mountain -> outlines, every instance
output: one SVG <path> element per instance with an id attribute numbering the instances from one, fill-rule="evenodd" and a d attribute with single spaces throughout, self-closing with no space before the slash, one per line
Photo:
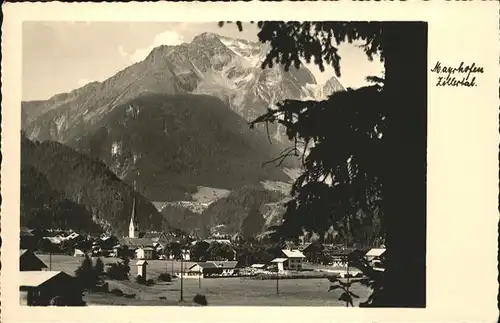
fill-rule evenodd
<path id="1" fill-rule="evenodd" d="M 235 198 L 243 187 L 259 187 L 256 192 L 267 189 L 258 186 L 262 181 L 286 182 L 290 179 L 285 170 L 299 167 L 297 160 L 288 160 L 283 167 L 277 168 L 271 165 L 262 168 L 262 163 L 274 159 L 289 143 L 281 126 L 270 125 L 268 129 L 261 125 L 253 132 L 246 124 L 283 99 L 323 99 L 335 91 L 342 91 L 343 87 L 334 76 L 324 84 L 317 84 L 313 74 L 305 67 L 285 71 L 279 64 L 271 68 L 262 69 L 260 65 L 269 49 L 267 45 L 205 33 L 194 38 L 191 42 L 175 46 L 158 46 L 143 61 L 133 64 L 102 82 L 93 82 L 67 93 L 57 94 L 47 100 L 22 102 L 22 129 L 29 138 L 42 142 L 35 145 L 38 150 L 59 150 L 52 156 L 60 161 L 50 161 L 50 156 L 43 153 L 32 161 L 38 171 L 45 176 L 53 188 L 76 203 L 84 205 L 94 216 L 114 224 L 117 220 L 123 227 L 128 219 L 128 205 L 115 205 L 117 211 L 109 211 L 109 206 L 102 206 L 103 198 L 91 192 L 102 185 L 118 186 L 128 204 L 133 184 L 145 199 L 169 206 L 161 211 L 166 218 L 175 222 L 176 214 L 181 214 L 174 202 L 180 201 L 189 202 L 187 219 L 201 213 L 211 214 L 202 226 L 209 229 L 222 223 L 231 230 L 241 229 L 246 212 L 254 206 L 246 205 L 243 210 L 233 211 L 234 219 L 213 213 L 217 206 Z M 194 205 L 192 199 L 200 186 L 237 192 L 218 200 L 209 206 L 204 204 Z M 58 167 L 66 170 L 74 164 L 79 151 L 92 166 L 84 166 L 85 172 L 93 169 L 92 180 L 69 174 L 61 175 L 55 174 Z M 262 201 L 259 210 L 267 224 L 277 222 L 281 213 L 280 197 Z M 160 211 L 152 209 L 150 203 L 144 200 L 150 218 L 144 224 L 160 225 Z M 83 203 L 75 192 L 80 184 L 87 193 L 87 198 Z M 67 177 L 75 181 L 70 189 L 62 184 Z M 70 155 L 69 164 L 58 166 L 66 163 L 66 154 Z M 267 129 L 273 143 L 268 142 Z M 54 165 L 50 170 L 43 164 Z M 106 196 L 116 204 L 116 199 Z"/>
<path id="2" fill-rule="evenodd" d="M 209 33 L 204 33 L 194 38 L 191 43 L 186 43 L 176 46 L 160 46 L 152 50 L 146 59 L 131 66 L 102 82 L 93 82 L 67 93 L 58 94 L 45 101 L 31 101 L 22 103 L 22 122 L 24 130 L 30 138 L 66 142 L 86 131 L 88 127 L 100 121 L 109 113 L 126 102 L 146 93 L 157 93 L 170 95 L 187 93 L 212 95 L 219 98 L 247 121 L 252 120 L 280 101 L 287 99 L 299 99 L 308 98 L 323 99 L 332 92 L 343 89 L 338 80 L 334 77 L 324 85 L 318 85 L 312 73 L 305 66 L 298 69 L 292 68 L 286 73 L 279 64 L 272 68 L 261 69 L 260 64 L 270 48 L 260 43 L 225 37 Z M 275 127 L 271 127 L 272 136 L 282 142 L 283 130 L 279 131 Z"/>
<path id="3" fill-rule="evenodd" d="M 56 142 L 33 142 L 23 136 L 21 146 L 21 224 L 36 227 L 69 228 L 89 232 L 96 231 L 96 223 L 106 230 L 119 234 L 127 233 L 131 214 L 133 197 L 135 196 L 137 215 L 140 227 L 144 229 L 158 228 L 164 226 L 168 228 L 168 223 L 163 222 L 163 217 L 150 202 L 122 181 L 101 162 L 81 154 L 73 149 Z"/>
<path id="4" fill-rule="evenodd" d="M 262 166 L 263 163 L 272 159 L 280 153 L 280 147 L 269 143 L 265 138 L 251 131 L 243 118 L 231 110 L 220 100 L 212 96 L 188 94 L 178 95 L 144 94 L 116 108 L 97 123 L 88 128 L 83 136 L 69 140 L 68 144 L 84 153 L 101 160 L 119 177 L 129 183 L 136 183 L 138 190 L 152 201 L 175 201 L 189 199 L 189 195 L 195 193 L 199 186 L 205 186 L 231 190 L 248 183 L 256 183 L 263 180 L 284 180 L 289 177 L 274 165 Z"/>
<path id="5" fill-rule="evenodd" d="M 262 184 L 244 185 L 233 191 L 227 196 L 212 203 L 202 214 L 203 219 L 205 224 L 212 228 L 216 228 L 222 234 L 232 234 L 243 231 L 245 227 L 245 219 L 248 217 L 258 217 L 262 216 L 262 224 L 260 230 L 253 228 L 255 235 L 264 230 L 269 223 L 265 217 L 270 211 L 269 204 L 277 204 L 285 197 L 282 192 L 266 189 Z"/>
<path id="6" fill-rule="evenodd" d="M 34 228 L 59 229 L 75 229 L 81 232 L 96 233 L 100 232 L 100 226 L 93 221 L 91 213 L 83 206 L 68 199 L 62 194 L 52 189 L 46 177 L 33 166 L 28 164 L 23 164 L 21 170 L 21 182 L 20 225 L 24 227 Z"/>

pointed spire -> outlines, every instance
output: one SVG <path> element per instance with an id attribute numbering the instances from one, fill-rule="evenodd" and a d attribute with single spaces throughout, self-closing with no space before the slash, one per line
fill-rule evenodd
<path id="1" fill-rule="evenodd" d="M 129 226 L 129 237 L 134 238 L 138 238 L 138 233 L 139 229 L 137 220 L 136 215 L 136 202 L 135 193 L 134 191 L 133 203 L 132 207 L 131 218 Z"/>

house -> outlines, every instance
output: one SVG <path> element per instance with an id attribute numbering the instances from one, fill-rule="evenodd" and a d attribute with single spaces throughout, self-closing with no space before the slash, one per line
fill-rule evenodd
<path id="1" fill-rule="evenodd" d="M 214 242 L 217 243 L 223 244 L 232 245 L 231 241 L 228 239 L 207 239 L 203 240 L 203 241 L 209 244 L 214 243 Z"/>
<path id="2" fill-rule="evenodd" d="M 273 263 L 277 265 L 277 268 L 279 272 L 284 272 L 282 271 L 288 270 L 288 264 L 287 266 L 288 260 L 288 258 L 276 258 L 272 260 L 271 263 Z"/>
<path id="3" fill-rule="evenodd" d="M 321 263 L 324 257 L 323 252 L 324 246 L 319 243 L 315 242 L 311 242 L 313 243 L 307 243 L 302 245 L 298 247 L 299 252 L 300 251 L 304 254 L 306 258 L 305 260 L 311 263 Z"/>
<path id="4" fill-rule="evenodd" d="M 78 249 L 75 249 L 74 252 L 74 257 L 84 257 L 85 255 L 85 254 L 82 250 Z"/>
<path id="5" fill-rule="evenodd" d="M 384 248 L 371 248 L 365 255 L 365 259 L 371 263 L 373 264 L 382 262 L 383 261 L 385 257 L 386 249 Z"/>
<path id="6" fill-rule="evenodd" d="M 238 273 L 238 268 L 237 270 L 238 262 L 239 261 L 210 261 L 213 262 L 218 268 L 222 269 L 222 276 L 232 276 Z"/>
<path id="7" fill-rule="evenodd" d="M 29 249 L 31 250 L 35 248 L 37 244 L 37 239 L 32 230 L 31 230 L 27 228 L 21 228 L 20 233 L 20 247 L 23 249 Z"/>
<path id="8" fill-rule="evenodd" d="M 20 253 L 20 261 L 19 265 L 20 271 L 43 271 L 47 269 L 48 268 L 46 264 L 35 255 L 32 251 L 26 250 L 21 250 Z"/>
<path id="9" fill-rule="evenodd" d="M 251 267 L 253 269 L 257 269 L 262 270 L 266 268 L 266 265 L 264 264 L 252 264 Z"/>
<path id="10" fill-rule="evenodd" d="M 63 300 L 66 305 L 83 305 L 82 296 L 83 289 L 79 287 L 76 279 L 61 271 L 24 271 L 20 273 L 20 290 L 21 304 L 31 306 L 45 306 L 50 305 L 51 301 L 56 297 Z"/>
<path id="11" fill-rule="evenodd" d="M 149 260 L 154 259 L 155 254 L 154 250 L 155 252 L 154 248 L 150 247 L 142 247 L 144 248 L 139 248 L 135 250 L 135 254 L 137 259 L 147 259 Z"/>
<path id="12" fill-rule="evenodd" d="M 357 259 L 361 259 L 364 255 L 364 251 L 354 248 L 336 248 L 329 250 L 328 255 L 329 262 L 332 266 L 337 267 L 347 267 L 347 265 Z"/>
<path id="13" fill-rule="evenodd" d="M 204 278 L 209 277 L 234 276 L 239 273 L 237 261 L 209 261 L 205 262 L 201 262 L 194 264 L 188 268 L 188 272 L 186 273 L 188 277 L 198 277 L 200 276 Z"/>
<path id="14" fill-rule="evenodd" d="M 163 247 L 161 248 L 165 248 L 168 243 L 169 243 L 170 239 L 168 235 L 163 231 L 161 232 L 147 232 L 140 234 L 140 238 L 147 239 L 154 243 L 157 243 Z"/>
<path id="15" fill-rule="evenodd" d="M 285 270 L 302 270 L 302 266 L 303 262 L 306 257 L 304 255 L 300 250 L 296 249 L 283 249 L 282 252 L 288 261 L 285 262 L 284 265 Z"/>
<path id="16" fill-rule="evenodd" d="M 186 274 L 187 277 L 198 277 L 200 276 L 204 278 L 216 276 L 220 275 L 221 272 L 222 274 L 222 270 L 218 268 L 217 267 L 214 263 L 210 262 L 201 262 L 194 264 L 188 268 L 188 270 Z"/>

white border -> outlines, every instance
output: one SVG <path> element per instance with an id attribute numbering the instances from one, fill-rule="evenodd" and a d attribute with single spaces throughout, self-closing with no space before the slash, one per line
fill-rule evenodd
<path id="1" fill-rule="evenodd" d="M 498 290 L 497 274 L 498 176 L 498 52 L 498 6 L 495 1 L 449 2 L 333 2 L 253 3 L 8 3 L 2 7 L 4 13 L 2 53 L 2 129 L 2 237 L 3 241 L 1 282 L 2 294 L 2 319 L 6 322 L 161 322 L 267 322 L 303 320 L 318 322 L 397 322 L 495 322 L 498 317 L 496 297 Z M 429 73 L 428 192 L 428 257 L 427 308 L 418 310 L 328 308 L 218 307 L 193 308 L 169 307 L 121 307 L 51 308 L 20 308 L 18 292 L 19 183 L 21 74 L 21 23 L 26 20 L 45 21 L 65 20 L 86 21 L 169 21 L 332 20 L 417 20 L 429 22 L 429 69 L 438 60 L 452 64 L 462 61 L 473 62 L 485 67 L 485 73 L 478 77 L 476 88 L 434 88 L 435 76 Z"/>

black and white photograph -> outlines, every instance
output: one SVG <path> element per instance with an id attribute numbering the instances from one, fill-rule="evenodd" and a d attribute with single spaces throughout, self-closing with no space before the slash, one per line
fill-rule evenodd
<path id="1" fill-rule="evenodd" d="M 437 4 L 392 6 L 394 13 L 365 10 L 329 14 L 327 3 L 283 5 L 269 3 L 228 6 L 221 4 L 138 4 L 107 4 L 57 5 L 42 20 L 39 8 L 52 6 L 39 3 L 23 12 L 11 9 L 3 27 L 2 61 L 2 182 L 1 265 L 2 315 L 6 322 L 75 320 L 122 321 L 268 322 L 309 317 L 310 321 L 413 321 L 432 322 L 481 321 L 498 309 L 491 301 L 498 293 L 496 257 L 498 232 L 498 51 L 485 48 L 494 19 L 478 6 L 452 6 L 447 17 L 429 13 Z M 306 14 L 305 8 L 315 8 L 317 14 Z"/>
<path id="2" fill-rule="evenodd" d="M 275 21 L 214 23 L 27 22 L 23 23 L 23 46 L 20 237 L 21 303 L 31 306 L 56 305 L 138 305 L 383 306 L 425 307 L 426 132 L 427 24 L 423 22 Z"/>

